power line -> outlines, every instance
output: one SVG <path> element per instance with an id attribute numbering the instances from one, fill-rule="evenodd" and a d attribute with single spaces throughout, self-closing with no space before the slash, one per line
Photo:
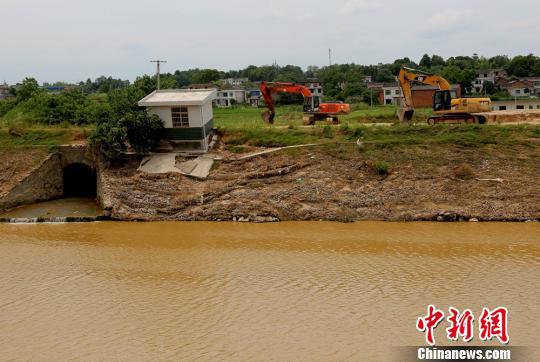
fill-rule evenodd
<path id="1" fill-rule="evenodd" d="M 163 63 L 167 63 L 167 61 L 161 60 L 152 60 L 151 63 L 156 63 L 157 65 L 157 90 L 160 90 L 160 65 Z"/>

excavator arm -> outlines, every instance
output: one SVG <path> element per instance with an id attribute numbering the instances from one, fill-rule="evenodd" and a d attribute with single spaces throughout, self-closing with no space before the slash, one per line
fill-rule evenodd
<path id="1" fill-rule="evenodd" d="M 259 87 L 260 90 L 268 109 L 269 110 L 263 113 L 263 120 L 268 123 L 273 124 L 275 116 L 275 107 L 274 102 L 272 98 L 273 94 L 282 93 L 288 93 L 301 94 L 305 98 L 312 98 L 312 93 L 309 88 L 304 86 L 293 83 L 270 83 L 262 82 Z"/>
<path id="2" fill-rule="evenodd" d="M 412 99 L 412 84 L 417 83 L 421 84 L 438 86 L 440 90 L 451 90 L 451 85 L 447 80 L 440 76 L 425 72 L 405 67 L 402 67 L 399 76 L 399 81 L 403 96 L 403 105 L 398 111 L 398 117 L 401 122 L 407 122 L 411 120 L 414 114 L 414 107 Z"/>

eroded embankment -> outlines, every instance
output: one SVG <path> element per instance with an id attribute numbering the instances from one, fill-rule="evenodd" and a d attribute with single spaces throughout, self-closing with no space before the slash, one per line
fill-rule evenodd
<path id="1" fill-rule="evenodd" d="M 488 144 L 476 147 L 437 144 L 363 148 L 353 143 L 318 146 L 301 149 L 291 149 L 243 160 L 233 160 L 222 150 L 225 160 L 216 162 L 208 178 L 203 181 L 176 174 L 149 175 L 138 171 L 140 157 L 133 156 L 118 165 L 103 169 L 97 169 L 97 196 L 111 218 L 121 220 L 233 220 L 243 221 L 322 220 L 352 221 L 357 220 L 427 220 L 454 221 L 474 219 L 489 221 L 517 221 L 540 220 L 540 142 L 531 139 L 531 143 L 506 144 Z M 14 161 L 0 171 L 6 189 L 0 197 L 0 205 L 4 208 L 57 197 L 62 194 L 60 175 L 64 167 L 75 162 L 91 162 L 84 148 L 65 149 L 62 154 L 24 149 L 2 156 Z M 388 175 L 382 175 L 383 171 L 381 164 L 391 167 Z"/>
<path id="2" fill-rule="evenodd" d="M 336 145 L 284 151 L 241 161 L 222 161 L 215 166 L 207 180 L 202 181 L 176 174 L 148 175 L 137 171 L 140 159 L 136 157 L 123 165 L 105 170 L 102 176 L 104 206 L 110 210 L 113 218 L 128 220 L 227 220 L 254 221 L 293 220 L 429 220 L 452 221 L 475 219 L 497 221 L 523 221 L 540 219 L 540 144 L 536 143 L 529 145 L 487 145 L 477 148 L 442 145 L 411 145 L 379 150 L 363 151 L 356 145 Z M 383 160 L 391 164 L 390 175 L 379 175 L 377 168 L 378 160 Z"/>

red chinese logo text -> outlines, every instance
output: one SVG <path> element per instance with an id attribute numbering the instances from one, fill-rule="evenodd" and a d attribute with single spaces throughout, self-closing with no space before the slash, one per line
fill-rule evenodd
<path id="1" fill-rule="evenodd" d="M 479 320 L 479 338 L 483 341 L 489 341 L 496 337 L 502 344 L 507 344 L 510 340 L 508 332 L 508 310 L 502 306 L 491 310 L 487 308 L 483 308 L 482 314 Z M 448 323 L 448 328 L 446 328 L 446 335 L 449 341 L 457 341 L 461 338 L 465 342 L 471 342 L 474 338 L 474 322 L 475 318 L 473 313 L 469 308 L 461 312 L 457 308 L 450 307 L 448 316 L 446 319 Z M 427 315 L 417 319 L 416 327 L 418 331 L 425 333 L 426 342 L 432 346 L 436 344 L 435 339 L 434 332 L 439 324 L 445 319 L 445 315 L 443 311 L 438 309 L 433 305 L 429 305 L 427 309 Z"/>

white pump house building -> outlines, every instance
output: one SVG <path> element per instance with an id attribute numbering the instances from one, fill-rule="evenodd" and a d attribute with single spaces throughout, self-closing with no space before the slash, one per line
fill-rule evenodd
<path id="1" fill-rule="evenodd" d="M 149 113 L 157 115 L 164 123 L 164 129 L 162 139 L 167 140 L 174 144 L 178 148 L 188 150 L 198 150 L 206 152 L 213 127 L 213 114 L 212 103 L 216 96 L 216 90 L 210 89 L 204 89 L 200 90 L 156 90 L 138 102 L 139 107 L 145 107 Z"/>

